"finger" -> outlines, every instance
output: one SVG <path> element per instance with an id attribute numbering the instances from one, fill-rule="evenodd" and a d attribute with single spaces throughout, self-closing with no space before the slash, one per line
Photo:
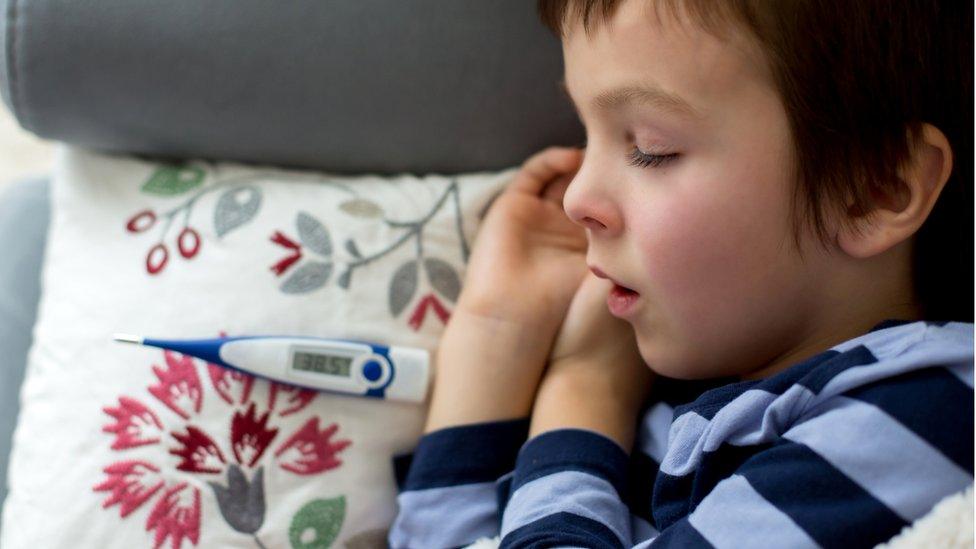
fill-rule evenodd
<path id="1" fill-rule="evenodd" d="M 532 156 L 524 163 L 507 189 L 508 192 L 521 192 L 536 195 L 541 195 L 546 186 L 554 179 L 562 175 L 573 175 L 578 169 L 582 160 L 582 153 L 581 149 L 562 147 L 550 147 Z"/>
<path id="2" fill-rule="evenodd" d="M 575 172 L 571 174 L 567 173 L 559 176 L 549 182 L 545 187 L 542 193 L 542 198 L 555 203 L 561 207 L 567 188 L 575 176 Z"/>

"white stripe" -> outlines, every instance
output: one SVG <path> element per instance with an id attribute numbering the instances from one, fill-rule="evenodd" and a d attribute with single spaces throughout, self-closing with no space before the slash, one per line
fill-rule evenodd
<path id="1" fill-rule="evenodd" d="M 793 520 L 757 493 L 745 478 L 739 475 L 733 475 L 717 484 L 689 516 L 689 522 L 703 537 L 718 549 L 728 548 L 737 549 L 744 547 L 757 548 L 790 548 L 819 547 Z"/>
<path id="2" fill-rule="evenodd" d="M 642 421 L 639 437 L 641 450 L 659 463 L 667 453 L 668 439 L 674 411 L 671 406 L 663 402 L 659 402 L 646 413 Z"/>
<path id="3" fill-rule="evenodd" d="M 513 493 L 505 510 L 503 517 L 501 534 L 503 538 L 516 529 L 553 514 L 566 512 L 591 519 L 607 526 L 619 539 L 624 546 L 631 546 L 630 515 L 629 511 L 621 501 L 614 487 L 605 480 L 590 474 L 577 471 L 563 471 L 545 476 L 522 485 Z"/>
<path id="4" fill-rule="evenodd" d="M 907 521 L 911 522 L 925 514 L 943 497 L 964 488 L 973 482 L 972 477 L 932 446 L 878 408 L 858 400 L 842 397 L 835 397 L 825 404 L 820 415 L 794 427 L 784 434 L 784 438 L 806 445 Z"/>
<path id="5" fill-rule="evenodd" d="M 498 535 L 497 518 L 497 505 L 494 481 L 463 485 L 402 492 L 397 498 L 400 511 L 390 531 L 389 541 L 392 548 L 423 547 L 455 547 L 467 545 L 482 537 L 493 537 Z"/>

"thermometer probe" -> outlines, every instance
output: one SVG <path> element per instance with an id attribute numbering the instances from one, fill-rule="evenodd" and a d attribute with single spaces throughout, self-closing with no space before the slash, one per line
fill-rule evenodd
<path id="1" fill-rule="evenodd" d="M 383 399 L 422 403 L 426 396 L 429 379 L 429 353 L 422 349 L 390 346 L 347 340 L 297 336 L 247 336 L 174 340 L 154 339 L 126 334 L 115 334 L 114 339 L 118 341 L 160 348 L 195 357 L 215 364 L 258 376 L 308 388 Z"/>

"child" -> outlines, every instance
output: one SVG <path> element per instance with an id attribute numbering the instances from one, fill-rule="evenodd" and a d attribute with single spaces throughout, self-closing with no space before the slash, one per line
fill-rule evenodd
<path id="1" fill-rule="evenodd" d="M 586 150 L 551 148 L 529 159 L 486 217 L 469 264 L 464 289 L 438 350 L 438 371 L 426 431 L 409 466 L 390 540 L 392 547 L 446 548 L 500 535 L 502 547 L 755 547 L 871 546 L 889 539 L 944 498 L 973 482 L 973 330 L 972 321 L 972 26 L 972 2 L 794 1 L 541 0 L 540 11 L 564 41 L 565 86 L 588 133 Z"/>

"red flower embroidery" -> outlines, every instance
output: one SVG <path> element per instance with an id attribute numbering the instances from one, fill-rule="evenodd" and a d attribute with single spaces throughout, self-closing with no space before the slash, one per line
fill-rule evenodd
<path id="1" fill-rule="evenodd" d="M 235 404 L 235 400 L 232 393 L 239 393 L 239 399 L 237 403 L 243 404 L 248 401 L 255 378 L 250 375 L 213 364 L 208 364 L 207 369 L 212 385 L 222 399 L 229 404 Z"/>
<path id="2" fill-rule="evenodd" d="M 252 402 L 245 415 L 238 411 L 234 415 L 231 426 L 231 438 L 234 455 L 238 463 L 252 467 L 263 454 L 268 446 L 278 433 L 278 429 L 267 429 L 267 423 L 270 413 L 269 411 L 259 417 L 255 418 L 255 406 Z"/>
<path id="3" fill-rule="evenodd" d="M 143 431 L 153 426 L 158 430 L 162 430 L 162 425 L 154 413 L 135 399 L 124 397 L 119 397 L 120 406 L 116 408 L 104 407 L 103 411 L 116 419 L 116 423 L 103 427 L 103 432 L 112 433 L 116 435 L 111 448 L 115 450 L 126 449 L 159 442 L 161 437 L 149 437 Z"/>
<path id="4" fill-rule="evenodd" d="M 172 449 L 169 453 L 183 458 L 176 469 L 189 472 L 202 473 L 220 473 L 226 461 L 216 444 L 206 433 L 194 426 L 186 426 L 187 435 L 183 435 L 173 432 L 172 436 L 181 443 L 181 447 Z"/>
<path id="5" fill-rule="evenodd" d="M 149 387 L 149 392 L 184 419 L 190 418 L 187 408 L 191 407 L 196 414 L 200 412 L 202 401 L 202 387 L 191 356 L 181 355 L 177 359 L 177 354 L 169 351 L 163 351 L 167 366 L 165 370 L 155 365 L 151 368 L 161 383 Z"/>
<path id="6" fill-rule="evenodd" d="M 269 402 L 268 406 L 269 410 L 274 410 L 279 393 L 286 393 L 288 396 L 286 402 L 288 406 L 277 414 L 282 417 L 295 413 L 303 409 L 313 400 L 316 395 L 314 391 L 276 382 L 271 382 L 269 394 Z"/>
<path id="7" fill-rule="evenodd" d="M 171 548 L 178 549 L 181 545 L 183 537 L 189 539 L 194 545 L 198 543 L 200 531 L 201 501 L 200 489 L 195 488 L 191 489 L 192 497 L 192 502 L 181 501 L 181 492 L 189 485 L 185 481 L 166 490 L 152 510 L 146 524 L 146 532 L 155 530 L 154 549 L 161 547 L 167 538 L 171 538 Z"/>
<path id="8" fill-rule="evenodd" d="M 193 357 L 164 351 L 165 367 L 151 366 L 156 379 L 147 388 L 157 401 L 177 414 L 176 425 L 169 425 L 150 406 L 156 400 L 144 401 L 126 396 L 118 397 L 118 406 L 106 406 L 102 409 L 111 419 L 102 429 L 111 436 L 111 448 L 120 453 L 164 444 L 161 433 L 169 432 L 178 445 L 169 449 L 161 461 L 124 459 L 105 467 L 103 476 L 92 490 L 108 494 L 102 505 L 105 509 L 118 505 L 120 516 L 126 518 L 150 502 L 152 506 L 144 526 L 147 532 L 154 532 L 154 548 L 167 544 L 174 549 L 181 549 L 185 540 L 194 545 L 199 541 L 203 492 L 187 482 L 187 475 L 206 475 L 221 517 L 234 530 L 252 535 L 259 530 L 264 519 L 265 468 L 275 463 L 284 470 L 299 475 L 319 474 L 342 465 L 338 454 L 352 443 L 347 440 L 331 440 L 338 430 L 336 423 L 319 430 L 320 417 L 312 416 L 293 432 L 271 457 L 268 451 L 281 429 L 272 419 L 302 412 L 314 399 L 317 392 L 284 384 L 256 380 L 253 376 L 211 364 L 207 365 L 207 376 L 218 398 L 210 402 L 227 405 L 228 429 L 223 436 L 213 436 L 213 424 L 207 423 L 207 429 L 186 422 L 192 414 L 200 414 L 205 395 Z M 239 465 L 226 462 L 224 442 Z M 240 507 L 238 496 L 245 492 L 249 498 L 246 507 Z M 254 392 L 267 391 L 260 399 L 254 399 Z M 259 413 L 260 402 L 267 402 L 267 409 Z"/>
<path id="9" fill-rule="evenodd" d="M 277 451 L 274 456 L 279 457 L 288 452 L 291 459 L 281 464 L 283 469 L 302 475 L 308 475 L 322 472 L 339 466 L 342 462 L 338 459 L 337 454 L 351 444 L 349 440 L 330 441 L 331 437 L 335 434 L 339 426 L 333 423 L 320 432 L 318 428 L 319 418 L 314 416 L 304 424 L 301 429 L 289 438 Z"/>
<path id="10" fill-rule="evenodd" d="M 300 260 L 302 256 L 301 245 L 291 240 L 280 231 L 276 231 L 274 235 L 271 237 L 271 241 L 286 248 L 293 250 L 291 254 L 281 260 L 270 268 L 276 275 L 280 276 L 295 263 Z"/>
<path id="11" fill-rule="evenodd" d="M 123 461 L 107 466 L 104 470 L 109 479 L 94 487 L 94 491 L 111 491 L 111 496 L 104 501 L 102 507 L 106 509 L 117 503 L 120 504 L 120 516 L 124 518 L 150 498 L 163 486 L 164 482 L 161 480 L 151 485 L 145 482 L 149 473 L 159 473 L 160 469 L 145 461 Z"/>
<path id="12" fill-rule="evenodd" d="M 449 312 L 437 298 L 435 294 L 431 293 L 422 298 L 414 310 L 409 320 L 409 325 L 415 330 L 419 330 L 422 325 L 427 313 L 428 308 L 433 308 L 434 312 L 442 322 L 446 324 L 450 316 Z"/>

